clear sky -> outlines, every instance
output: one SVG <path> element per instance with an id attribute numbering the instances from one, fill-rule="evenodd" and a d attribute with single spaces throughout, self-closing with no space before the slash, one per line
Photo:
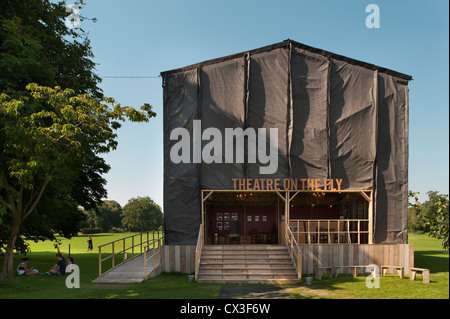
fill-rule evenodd
<path id="1" fill-rule="evenodd" d="M 104 79 L 100 86 L 106 95 L 114 97 L 120 104 L 138 107 L 144 103 L 150 103 L 158 115 L 147 124 L 126 123 L 118 132 L 118 149 L 104 157 L 112 168 L 105 177 L 107 181 L 108 199 L 117 200 L 123 207 L 131 197 L 149 196 L 163 207 L 163 157 L 162 92 L 160 72 L 280 42 L 288 38 L 301 43 L 414 76 L 409 85 L 409 189 L 421 193 L 421 200 L 426 199 L 426 192 L 433 189 L 448 195 L 449 182 L 449 4 L 447 0 L 414 1 L 348 0 L 287 1 L 213 0 L 85 0 L 86 5 L 81 12 L 84 17 L 97 18 L 97 23 L 87 20 L 81 22 L 81 28 L 89 32 L 98 74 Z M 380 10 L 380 28 L 366 28 L 366 5 L 377 4 Z M 110 76 L 153 76 L 157 78 L 141 79 L 106 78 Z"/>

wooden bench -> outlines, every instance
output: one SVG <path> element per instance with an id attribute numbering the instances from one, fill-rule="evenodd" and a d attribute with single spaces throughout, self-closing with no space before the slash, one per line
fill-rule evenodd
<path id="1" fill-rule="evenodd" d="M 328 278 L 332 278 L 333 274 L 332 275 L 333 269 L 333 267 L 331 266 L 321 266 L 323 267 L 318 267 L 316 273 L 316 278 L 317 280 L 321 280 L 322 276 L 322 272 L 324 271 L 328 272 L 327 273 Z"/>
<path id="2" fill-rule="evenodd" d="M 423 283 L 430 283 L 430 271 L 429 269 L 417 268 L 410 268 L 410 280 L 412 280 L 414 281 L 416 277 L 416 273 L 418 272 L 422 272 L 423 276 Z"/>
<path id="3" fill-rule="evenodd" d="M 393 268 L 396 269 L 399 276 L 402 280 L 404 277 L 404 270 L 403 266 L 388 266 L 384 265 L 386 266 L 381 266 L 381 275 L 382 277 L 385 276 L 386 273 L 389 268 Z"/>
<path id="4" fill-rule="evenodd" d="M 351 268 L 352 270 L 352 276 L 356 278 L 358 273 L 358 269 L 360 268 L 364 268 L 371 267 L 368 265 L 348 265 L 346 266 L 335 266 L 335 277 L 337 277 L 339 273 L 339 269 L 347 268 Z M 373 273 L 373 270 L 372 271 Z"/>

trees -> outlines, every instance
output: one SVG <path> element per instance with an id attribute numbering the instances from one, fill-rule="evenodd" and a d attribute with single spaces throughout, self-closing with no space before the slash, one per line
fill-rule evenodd
<path id="1" fill-rule="evenodd" d="M 69 14 L 66 10 L 66 5 L 65 1 L 54 3 L 47 0 L 29 0 L 25 1 L 9 0 L 1 0 L 0 5 L 0 91 L 13 97 L 17 97 L 25 93 L 25 86 L 32 82 L 51 87 L 58 85 L 64 89 L 71 88 L 77 93 L 88 93 L 97 98 L 102 98 L 102 92 L 98 85 L 100 78 L 94 73 L 95 63 L 91 60 L 93 55 L 87 35 L 82 28 L 78 29 L 68 28 L 65 24 L 65 19 Z M 84 5 L 83 0 L 75 2 L 80 7 Z M 82 21 L 87 18 L 81 17 Z"/>
<path id="2" fill-rule="evenodd" d="M 100 79 L 94 72 L 95 66 L 89 40 L 83 29 L 68 28 L 64 21 L 69 14 L 64 0 L 57 3 L 46 0 L 1 0 L 0 8 L 0 247 L 6 247 L 7 252 L 2 273 L 6 276 L 12 274 L 12 257 L 14 248 L 23 251 L 26 247 L 19 235 L 24 235 L 35 240 L 53 238 L 55 232 L 70 237 L 78 231 L 84 216 L 79 208 L 94 209 L 106 195 L 104 175 L 110 168 L 100 155 L 114 149 L 117 145 L 115 132 L 120 126 L 120 122 L 127 118 L 138 122 L 147 121 L 156 114 L 151 111 L 151 105 L 144 105 L 141 112 L 129 107 L 123 108 L 111 98 L 103 98 L 102 90 L 98 86 Z M 83 0 L 78 0 L 75 5 L 84 6 Z"/>
<path id="3" fill-rule="evenodd" d="M 133 231 L 156 230 L 163 224 L 163 215 L 160 206 L 156 204 L 153 200 L 148 197 L 139 197 L 130 199 L 126 205 L 124 206 L 122 215 L 123 217 L 122 221 L 122 225 L 126 228 Z"/>
<path id="4" fill-rule="evenodd" d="M 92 204 L 101 200 L 93 193 L 74 192 L 80 196 L 77 198 L 72 191 L 73 184 L 79 181 L 80 173 L 86 165 L 91 168 L 93 162 L 102 167 L 104 162 L 98 155 L 115 149 L 117 145 L 115 130 L 121 127 L 119 121 L 123 121 L 127 118 L 135 122 L 145 122 L 156 115 L 148 104 L 142 106 L 140 112 L 130 107 L 122 107 L 111 98 L 99 99 L 86 94 L 75 94 L 74 90 L 45 87 L 30 83 L 27 88 L 32 96 L 13 99 L 5 94 L 0 94 L 0 159 L 1 163 L 0 178 L 0 219 L 6 215 L 10 222 L 5 261 L 2 274 L 7 276 L 12 274 L 13 250 L 23 224 L 35 212 L 49 185 L 62 187 L 53 192 L 54 197 L 48 199 L 73 207 L 80 200 L 89 204 L 88 199 L 92 200 Z M 102 180 L 96 180 L 102 186 Z M 38 210 L 41 214 L 44 210 Z"/>
<path id="5" fill-rule="evenodd" d="M 121 222 L 122 218 L 121 216 L 122 212 L 122 207 L 118 202 L 111 200 L 104 200 L 100 206 L 98 206 L 96 210 L 90 210 L 86 212 L 87 216 L 87 223 L 89 228 L 100 228 L 104 232 L 108 232 L 113 228 L 122 226 Z"/>
<path id="6" fill-rule="evenodd" d="M 436 190 L 427 192 L 428 198 L 426 202 L 422 203 L 418 202 L 417 193 L 410 192 L 409 196 L 414 198 L 414 203 L 410 204 L 410 214 L 415 220 L 415 224 L 410 226 L 423 231 L 428 232 L 430 236 L 438 239 L 442 239 L 442 244 L 444 249 L 449 249 L 449 204 L 448 195 L 439 194 Z"/>

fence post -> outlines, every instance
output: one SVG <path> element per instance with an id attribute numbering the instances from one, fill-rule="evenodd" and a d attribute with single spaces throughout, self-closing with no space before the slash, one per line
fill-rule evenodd
<path id="1" fill-rule="evenodd" d="M 146 249 L 144 246 L 144 280 L 147 276 L 147 266 Z"/>
<path id="2" fill-rule="evenodd" d="M 126 248 L 125 243 L 125 239 L 123 239 L 123 261 L 127 260 L 126 259 L 126 257 L 125 246 Z"/>
<path id="3" fill-rule="evenodd" d="M 154 240 L 152 246 L 153 244 L 153 269 L 155 269 L 155 242 Z"/>
<path id="4" fill-rule="evenodd" d="M 115 266 L 115 258 L 114 254 L 115 250 L 114 248 L 115 246 L 115 242 L 113 242 L 112 245 L 112 268 L 116 267 Z"/>
<path id="5" fill-rule="evenodd" d="M 101 254 L 101 247 L 99 247 L 99 278 L 101 275 L 101 259 L 102 261 Z"/>

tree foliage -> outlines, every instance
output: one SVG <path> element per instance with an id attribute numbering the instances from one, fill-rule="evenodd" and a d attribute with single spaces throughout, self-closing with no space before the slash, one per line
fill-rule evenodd
<path id="1" fill-rule="evenodd" d="M 416 223 L 415 228 L 426 232 L 432 237 L 442 240 L 442 245 L 444 249 L 449 249 L 449 204 L 448 195 L 439 194 L 436 190 L 427 192 L 428 198 L 427 202 L 421 203 L 418 200 L 417 193 L 410 192 L 408 196 L 414 198 L 414 202 L 410 204 L 410 209 L 413 215 L 413 218 L 416 218 Z"/>
<path id="2" fill-rule="evenodd" d="M 121 205 L 117 202 L 112 200 L 104 200 L 102 204 L 95 209 L 90 210 L 86 212 L 87 216 L 87 226 L 90 228 L 100 228 L 103 232 L 107 232 L 114 228 L 120 228 L 122 225 L 121 220 L 122 222 L 122 209 Z"/>
<path id="3" fill-rule="evenodd" d="M 1 0 L 0 5 L 0 91 L 15 97 L 20 96 L 25 90 L 26 85 L 33 82 L 45 86 L 53 87 L 57 85 L 63 88 L 71 88 L 77 93 L 88 93 L 97 98 L 102 98 L 102 92 L 98 85 L 100 78 L 93 72 L 96 64 L 92 61 L 93 55 L 87 33 L 82 29 L 68 28 L 65 23 L 65 19 L 70 13 L 66 11 L 66 5 L 65 1 L 54 3 L 47 0 L 29 0 L 25 1 L 13 0 Z M 84 7 L 84 1 L 76 1 L 77 6 Z M 87 18 L 80 16 L 82 21 Z"/>
<path id="4" fill-rule="evenodd" d="M 132 231 L 136 231 L 155 230 L 162 226 L 163 222 L 163 215 L 160 206 L 155 203 L 151 198 L 147 197 L 139 197 L 130 199 L 126 205 L 124 206 L 122 215 L 123 217 L 122 221 L 122 225 L 126 228 Z"/>
<path id="5" fill-rule="evenodd" d="M 142 106 L 140 111 L 130 107 L 122 107 L 111 98 L 99 99 L 92 97 L 88 94 L 75 94 L 74 90 L 44 87 L 36 84 L 26 86 L 32 96 L 14 100 L 5 94 L 0 94 L 0 133 L 2 137 L 1 149 L 0 194 L 0 201 L 2 216 L 7 215 L 11 225 L 9 230 L 10 234 L 7 245 L 7 251 L 12 255 L 12 249 L 20 233 L 21 226 L 35 211 L 48 185 L 61 186 L 52 193 L 56 196 L 48 199 L 63 205 L 77 205 L 77 199 L 71 196 L 72 185 L 78 181 L 83 166 L 98 163 L 101 167 L 105 162 L 98 156 L 116 148 L 117 144 L 115 130 L 121 126 L 120 122 L 127 118 L 134 122 L 145 122 L 155 115 L 148 104 Z M 4 271 L 12 272 L 12 258 L 9 264 L 4 266 Z M 90 194 L 84 194 L 95 201 L 101 200 Z"/>
<path id="6" fill-rule="evenodd" d="M 106 197 L 105 180 L 102 176 L 111 169 L 100 155 L 116 148 L 116 131 L 120 126 L 120 122 L 127 118 L 137 122 L 146 121 L 155 115 L 149 105 L 145 105 L 140 112 L 130 107 L 122 107 L 111 98 L 103 98 L 102 90 L 98 86 L 100 79 L 96 74 L 90 42 L 84 30 L 66 27 L 65 20 L 70 14 L 66 9 L 66 1 L 30 0 L 25 1 L 11 0 L 1 0 L 0 8 L 0 247 L 6 247 L 7 254 L 2 274 L 12 274 L 12 253 L 14 248 L 24 252 L 26 248 L 21 235 L 37 240 L 54 239 L 54 232 L 69 237 L 77 233 L 85 216 L 80 210 L 80 206 L 87 210 L 94 209 Z M 79 7 L 84 7 L 84 0 L 74 2 Z M 81 21 L 85 21 L 86 17 L 80 16 Z"/>

